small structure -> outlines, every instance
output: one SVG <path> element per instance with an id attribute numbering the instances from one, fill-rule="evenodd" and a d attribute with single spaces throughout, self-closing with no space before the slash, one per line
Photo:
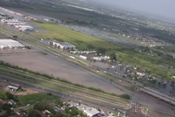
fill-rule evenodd
<path id="1" fill-rule="evenodd" d="M 55 107 L 53 108 L 55 111 L 56 112 L 60 112 L 61 110 L 62 109 L 57 106 L 53 106 Z"/>
<path id="2" fill-rule="evenodd" d="M 11 105 L 16 105 L 17 103 L 13 100 L 11 100 L 7 103 Z"/>
<path id="3" fill-rule="evenodd" d="M 73 50 L 77 49 L 76 48 L 76 46 L 71 44 L 67 42 L 52 42 L 53 45 L 58 47 L 62 49 Z"/>
<path id="4" fill-rule="evenodd" d="M 101 113 L 97 110 L 98 109 L 87 107 L 82 111 L 86 114 L 87 114 L 88 117 L 93 117 Z"/>
<path id="5" fill-rule="evenodd" d="M 82 59 L 86 60 L 88 58 L 86 56 L 80 55 L 79 57 Z"/>
<path id="6" fill-rule="evenodd" d="M 7 88 L 12 89 L 10 90 L 16 91 L 20 89 L 20 88 L 19 84 L 18 86 L 12 85 L 8 85 Z"/>
<path id="7" fill-rule="evenodd" d="M 95 51 L 70 51 L 71 54 L 95 54 L 97 52 Z"/>
<path id="8" fill-rule="evenodd" d="M 137 72 L 136 74 L 143 77 L 144 75 L 145 77 L 145 73 Z"/>
<path id="9" fill-rule="evenodd" d="M 44 109 L 43 114 L 48 115 L 52 114 L 51 113 L 50 111 L 46 110 L 45 111 Z"/>
<path id="10" fill-rule="evenodd" d="M 111 58 L 108 56 L 100 56 L 96 57 L 92 57 L 91 59 L 98 61 L 105 60 L 109 60 Z"/>

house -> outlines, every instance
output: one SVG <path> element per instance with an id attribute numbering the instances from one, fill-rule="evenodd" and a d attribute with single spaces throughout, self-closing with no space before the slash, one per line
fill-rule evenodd
<path id="1" fill-rule="evenodd" d="M 53 108 L 55 111 L 56 112 L 60 112 L 61 110 L 61 108 L 57 106 L 53 106 L 55 107 Z"/>
<path id="2" fill-rule="evenodd" d="M 46 110 L 45 111 L 44 109 L 43 114 L 48 115 L 52 114 L 51 113 L 50 111 Z"/>
<path id="3" fill-rule="evenodd" d="M 17 103 L 13 100 L 11 100 L 7 103 L 11 105 L 16 105 Z"/>
<path id="4" fill-rule="evenodd" d="M 144 75 L 145 77 L 145 73 L 137 72 L 136 74 L 143 77 Z"/>

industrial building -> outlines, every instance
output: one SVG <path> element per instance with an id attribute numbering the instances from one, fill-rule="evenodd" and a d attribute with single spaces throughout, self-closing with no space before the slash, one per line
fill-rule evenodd
<path id="1" fill-rule="evenodd" d="M 28 25 L 26 25 L 26 22 L 22 22 L 16 19 L 11 19 L 5 20 L 7 19 L 1 19 L 1 23 L 6 24 L 10 26 L 13 26 L 21 32 L 28 32 L 33 31 L 33 27 Z"/>
<path id="2" fill-rule="evenodd" d="M 71 44 L 67 42 L 52 42 L 53 45 L 58 47 L 62 49 L 75 50 L 76 48 L 76 46 Z"/>
<path id="3" fill-rule="evenodd" d="M 25 46 L 17 41 L 16 40 L 8 39 L 0 39 L 0 49 L 11 48 L 24 48 Z"/>

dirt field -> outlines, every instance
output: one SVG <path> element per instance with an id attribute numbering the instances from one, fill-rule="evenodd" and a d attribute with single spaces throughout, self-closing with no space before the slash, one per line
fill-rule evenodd
<path id="1" fill-rule="evenodd" d="M 58 77 L 62 79 L 65 79 L 74 83 L 82 84 L 86 86 L 92 87 L 99 88 L 105 91 L 108 91 L 110 87 L 110 92 L 112 92 L 118 94 L 122 94 L 123 92 L 115 87 L 108 85 L 110 84 L 109 81 L 97 75 L 82 68 L 78 66 L 73 63 L 70 63 L 62 59 L 52 55 L 43 55 L 43 54 L 39 52 L 35 52 L 25 53 L 25 54 L 18 52 L 20 53 L 11 54 L 7 54 L 9 55 L 3 54 L 0 58 L 1 61 L 7 62 L 13 65 L 15 65 L 35 71 L 46 74 L 53 75 L 54 77 Z"/>

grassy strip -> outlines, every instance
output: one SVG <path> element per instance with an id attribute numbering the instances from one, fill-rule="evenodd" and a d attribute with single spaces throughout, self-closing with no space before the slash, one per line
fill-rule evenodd
<path id="1" fill-rule="evenodd" d="M 57 96 L 46 94 L 48 93 L 37 93 L 35 94 L 31 94 L 23 96 L 19 96 L 18 98 L 20 101 L 22 105 L 33 104 L 37 103 L 38 102 L 45 101 L 54 100 L 58 98 Z"/>

